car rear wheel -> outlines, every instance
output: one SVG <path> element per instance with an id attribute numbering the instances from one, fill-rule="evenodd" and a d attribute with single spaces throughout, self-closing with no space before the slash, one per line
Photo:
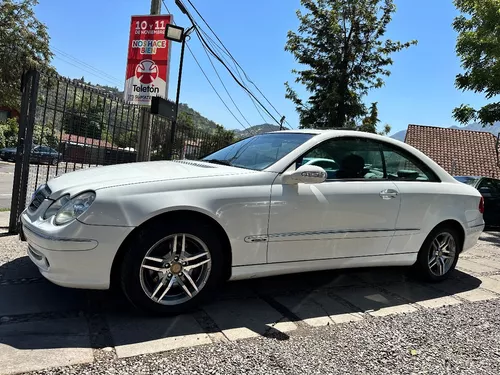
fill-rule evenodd
<path id="1" fill-rule="evenodd" d="M 58 164 L 58 160 L 59 159 L 56 158 L 52 159 L 51 164 L 53 165 L 57 165 Z"/>
<path id="2" fill-rule="evenodd" d="M 418 275 L 429 281 L 438 282 L 446 279 L 455 268 L 457 263 L 462 244 L 459 236 L 455 229 L 447 227 L 438 227 L 428 236 L 419 252 L 416 267 Z"/>
<path id="3" fill-rule="evenodd" d="M 181 222 L 173 224 L 156 223 L 140 231 L 130 242 L 121 267 L 121 286 L 126 296 L 133 305 L 139 309 L 158 314 L 178 314 L 189 310 L 195 307 L 212 294 L 222 279 L 223 272 L 223 256 L 221 244 L 209 226 L 198 223 Z"/>

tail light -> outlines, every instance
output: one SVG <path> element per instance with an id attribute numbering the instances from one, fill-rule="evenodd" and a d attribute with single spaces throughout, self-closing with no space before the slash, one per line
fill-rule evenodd
<path id="1" fill-rule="evenodd" d="M 479 209 L 480 213 L 483 214 L 484 212 L 485 205 L 484 204 L 484 198 L 485 197 L 481 196 L 478 209 Z"/>

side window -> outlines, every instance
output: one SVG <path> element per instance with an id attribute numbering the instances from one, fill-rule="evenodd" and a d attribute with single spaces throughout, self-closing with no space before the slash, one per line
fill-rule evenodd
<path id="1" fill-rule="evenodd" d="M 410 181 L 430 181 L 434 182 L 439 181 L 436 175 L 422 162 L 416 158 L 402 150 L 393 148 L 387 145 L 383 146 L 383 155 L 385 160 L 387 177 L 389 180 Z"/>
<path id="2" fill-rule="evenodd" d="M 379 144 L 363 138 L 350 138 L 337 138 L 326 141 L 305 155 L 302 159 L 301 165 L 315 165 L 323 167 L 327 173 L 327 180 L 348 179 L 384 179 L 384 169 L 381 148 Z"/>
<path id="3" fill-rule="evenodd" d="M 488 194 L 488 198 L 489 197 L 493 195 L 498 195 L 498 186 L 496 182 L 495 184 L 495 180 L 494 180 L 486 178 L 481 181 L 481 182 L 478 187 L 478 190 L 482 193 Z M 485 188 L 489 189 L 486 191 L 483 189 Z"/>

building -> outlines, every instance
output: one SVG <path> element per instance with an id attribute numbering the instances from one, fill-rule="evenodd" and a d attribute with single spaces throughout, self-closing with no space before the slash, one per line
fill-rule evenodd
<path id="1" fill-rule="evenodd" d="M 404 142 L 418 149 L 436 162 L 449 173 L 456 176 L 461 175 L 484 176 L 496 178 L 500 178 L 499 155 L 499 141 L 498 137 L 488 132 L 457 129 L 417 125 L 409 125 Z"/>

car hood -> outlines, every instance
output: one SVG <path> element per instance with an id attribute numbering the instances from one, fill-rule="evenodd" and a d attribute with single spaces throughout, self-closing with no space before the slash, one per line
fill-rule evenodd
<path id="1" fill-rule="evenodd" d="M 63 174 L 49 181 L 48 185 L 56 198 L 60 195 L 67 192 L 74 193 L 86 190 L 98 190 L 123 185 L 137 184 L 170 180 L 210 177 L 254 173 L 255 171 L 197 161 L 181 160 L 183 161 L 165 161 L 141 162 L 91 168 Z"/>

